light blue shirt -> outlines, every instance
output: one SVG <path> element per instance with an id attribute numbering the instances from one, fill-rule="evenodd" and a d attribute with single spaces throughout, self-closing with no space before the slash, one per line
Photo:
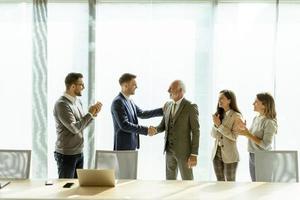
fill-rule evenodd
<path id="1" fill-rule="evenodd" d="M 257 137 L 262 140 L 259 146 L 256 143 L 249 139 L 248 142 L 248 151 L 254 153 L 252 152 L 259 151 L 268 151 L 272 149 L 272 143 L 274 136 L 277 132 L 277 123 L 275 120 L 269 119 L 264 116 L 256 116 L 253 120 L 252 124 L 249 130 L 250 132 L 251 133 Z"/>
<path id="2" fill-rule="evenodd" d="M 128 97 L 130 96 L 126 96 L 122 91 L 121 93 L 125 98 L 126 100 L 131 113 L 134 117 L 135 113 L 133 109 L 134 102 L 133 104 L 132 100 Z"/>

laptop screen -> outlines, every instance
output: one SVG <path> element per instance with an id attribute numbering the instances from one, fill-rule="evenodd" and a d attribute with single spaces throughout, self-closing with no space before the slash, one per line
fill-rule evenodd
<path id="1" fill-rule="evenodd" d="M 106 169 L 102 170 L 98 169 L 77 169 L 77 172 L 79 184 L 81 186 L 103 186 L 114 187 L 115 185 L 115 173 L 113 169 Z"/>

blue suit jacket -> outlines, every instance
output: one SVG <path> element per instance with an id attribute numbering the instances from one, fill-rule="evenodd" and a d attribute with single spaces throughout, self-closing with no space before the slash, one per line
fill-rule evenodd
<path id="1" fill-rule="evenodd" d="M 132 102 L 127 101 L 123 94 L 119 92 L 119 94 L 113 101 L 111 107 L 111 112 L 113 120 L 114 128 L 114 150 L 134 150 L 139 147 L 139 134 L 147 135 L 148 129 L 147 127 L 138 124 L 138 118 L 149 118 L 163 115 L 163 111 L 162 108 L 157 109 L 148 111 L 144 111 L 142 110 Z"/>

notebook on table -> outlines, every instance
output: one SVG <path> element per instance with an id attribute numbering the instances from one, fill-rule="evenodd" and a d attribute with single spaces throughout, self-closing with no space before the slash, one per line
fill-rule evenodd
<path id="1" fill-rule="evenodd" d="M 114 187 L 115 185 L 115 174 L 113 169 L 106 169 L 102 170 L 98 169 L 77 169 L 77 172 L 79 184 L 81 186 L 105 186 Z"/>

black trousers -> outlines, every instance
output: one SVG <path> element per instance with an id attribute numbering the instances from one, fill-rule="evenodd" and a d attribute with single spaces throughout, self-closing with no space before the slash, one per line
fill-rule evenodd
<path id="1" fill-rule="evenodd" d="M 78 154 L 74 155 L 66 155 L 56 152 L 54 152 L 54 156 L 57 163 L 58 170 L 58 174 L 59 178 L 77 178 L 76 168 L 77 169 L 82 169 L 83 167 L 84 160 L 83 153 Z"/>

